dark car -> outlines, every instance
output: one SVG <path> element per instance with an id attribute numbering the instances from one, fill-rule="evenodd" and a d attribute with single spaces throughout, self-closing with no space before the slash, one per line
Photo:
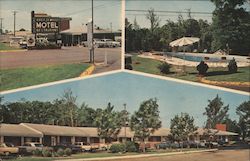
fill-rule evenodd
<path id="1" fill-rule="evenodd" d="M 170 146 L 172 147 L 170 148 L 176 149 L 177 148 L 181 148 L 180 144 L 177 142 L 172 142 Z"/>
<path id="2" fill-rule="evenodd" d="M 57 145 L 56 145 L 52 147 L 54 151 L 58 151 L 60 149 L 64 150 L 68 148 L 71 149 L 71 150 L 73 154 L 81 152 L 81 148 L 78 146 L 70 144 L 59 144 Z"/>
<path id="3" fill-rule="evenodd" d="M 162 142 L 160 143 L 155 145 L 156 149 L 166 149 L 171 147 L 171 142 Z"/>

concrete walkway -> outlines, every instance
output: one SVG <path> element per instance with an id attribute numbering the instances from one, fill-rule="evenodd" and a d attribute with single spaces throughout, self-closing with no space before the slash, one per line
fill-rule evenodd
<path id="1" fill-rule="evenodd" d="M 219 150 L 217 149 L 209 149 L 207 150 L 200 150 L 194 151 L 178 152 L 170 152 L 166 153 L 150 154 L 143 154 L 133 155 L 121 156 L 107 157 L 91 158 L 75 159 L 71 159 L 57 160 L 54 161 L 92 161 L 109 160 L 114 160 L 121 159 L 119 160 L 125 159 L 140 158 L 151 157 L 168 156 L 172 155 L 187 154 L 196 153 L 209 152 L 213 152 Z"/>
<path id="2" fill-rule="evenodd" d="M 178 65 L 183 66 L 183 65 L 192 67 L 196 67 L 200 62 L 197 62 L 185 60 L 179 58 L 173 57 L 169 57 L 157 55 L 147 54 L 142 54 L 137 56 L 144 58 L 148 58 L 164 62 L 168 62 L 166 63 L 173 65 Z M 206 62 L 209 67 L 227 67 L 228 63 L 229 62 Z M 243 67 L 250 66 L 250 63 L 246 62 L 237 62 L 238 67 Z"/>

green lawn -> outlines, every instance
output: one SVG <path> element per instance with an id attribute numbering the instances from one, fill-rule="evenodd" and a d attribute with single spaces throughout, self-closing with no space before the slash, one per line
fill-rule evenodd
<path id="1" fill-rule="evenodd" d="M 175 66 L 173 65 L 170 70 L 170 74 L 162 74 L 158 68 L 157 68 L 162 62 L 155 60 L 147 58 L 141 58 L 137 56 L 133 56 L 132 58 L 133 66 L 133 70 L 134 70 L 147 73 L 159 75 L 171 77 L 185 80 L 197 82 L 198 80 L 197 76 L 198 72 L 197 73 L 196 67 L 187 67 L 185 68 L 186 74 L 181 74 L 176 71 L 182 67 Z M 233 74 L 228 73 L 226 68 L 220 67 L 216 67 L 218 68 L 209 68 L 208 71 L 208 76 L 205 78 L 209 80 L 222 81 L 243 82 L 249 82 L 250 78 L 250 67 L 248 67 L 238 68 L 238 72 Z"/>
<path id="2" fill-rule="evenodd" d="M 34 67 L 25 68 L 11 69 L 4 69 L 0 70 L 0 91 L 14 89 L 18 88 L 23 87 L 40 84 L 50 82 L 66 79 L 77 77 L 85 70 L 90 66 L 89 64 L 81 63 L 77 64 L 73 64 L 55 65 L 46 66 Z"/>
<path id="3" fill-rule="evenodd" d="M 129 153 L 121 153 L 123 154 L 117 153 L 100 152 L 94 153 L 85 153 L 73 154 L 72 156 L 68 157 L 53 157 L 49 158 L 41 157 L 34 157 L 30 156 L 13 159 L 9 159 L 8 161 L 50 161 L 64 159 L 76 159 L 93 158 L 103 158 L 107 157 L 122 156 L 134 155 L 147 154 L 158 154 L 165 153 L 178 152 L 182 151 L 185 152 L 190 151 L 205 150 L 202 148 L 198 149 L 194 148 L 189 148 L 191 149 L 176 149 L 156 150 L 152 150 L 148 152 L 144 153 L 135 153 L 137 152 Z"/>
<path id="4" fill-rule="evenodd" d="M 16 50 L 20 48 L 11 47 L 6 44 L 0 42 L 0 51 L 3 50 Z"/>

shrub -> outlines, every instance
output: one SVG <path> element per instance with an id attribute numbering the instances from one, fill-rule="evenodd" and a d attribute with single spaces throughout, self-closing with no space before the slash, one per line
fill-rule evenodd
<path id="1" fill-rule="evenodd" d="M 51 151 L 47 149 L 43 149 L 42 152 L 42 156 L 45 157 L 51 157 L 52 156 L 52 152 Z"/>
<path id="2" fill-rule="evenodd" d="M 132 70 L 133 70 L 133 68 L 131 64 L 126 64 L 125 67 L 125 69 Z"/>
<path id="3" fill-rule="evenodd" d="M 139 144 L 134 143 L 134 142 L 129 141 L 125 143 L 126 151 L 127 152 L 138 152 L 139 150 Z"/>
<path id="4" fill-rule="evenodd" d="M 70 148 L 66 148 L 64 151 L 64 153 L 68 156 L 70 156 L 72 154 L 72 150 Z"/>
<path id="5" fill-rule="evenodd" d="M 123 144 L 112 144 L 109 150 L 113 153 L 125 152 L 126 148 L 125 150 L 125 145 Z"/>
<path id="6" fill-rule="evenodd" d="M 171 65 L 165 62 L 161 64 L 158 66 L 158 70 L 159 69 L 161 73 L 167 74 L 171 73 L 170 72 Z"/>
<path id="7" fill-rule="evenodd" d="M 64 155 L 64 150 L 60 148 L 60 149 L 57 150 L 57 155 L 60 156 L 60 157 Z"/>
<path id="8" fill-rule="evenodd" d="M 37 149 L 33 151 L 32 150 L 32 154 L 36 156 L 42 156 L 42 151 L 38 149 Z"/>
<path id="9" fill-rule="evenodd" d="M 237 64 L 235 60 L 236 59 L 232 59 L 232 61 L 231 59 L 228 65 L 228 71 L 231 73 L 236 73 L 238 68 Z"/>
<path id="10" fill-rule="evenodd" d="M 204 61 L 202 61 L 197 65 L 196 69 L 198 70 L 200 76 L 201 75 L 205 75 L 209 67 L 208 66 Z"/>
<path id="11" fill-rule="evenodd" d="M 52 152 L 52 157 L 58 157 L 59 156 L 57 152 Z"/>

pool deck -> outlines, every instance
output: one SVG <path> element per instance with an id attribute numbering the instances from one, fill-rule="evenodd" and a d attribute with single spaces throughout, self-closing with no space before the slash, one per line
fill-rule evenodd
<path id="1" fill-rule="evenodd" d="M 183 65 L 192 67 L 196 67 L 200 62 L 197 62 L 185 60 L 178 58 L 169 56 L 165 56 L 157 55 L 150 53 L 142 53 L 142 54 L 137 56 L 144 58 L 148 58 L 164 62 L 167 62 L 169 64 L 183 66 Z M 205 61 L 209 67 L 227 67 L 228 63 L 229 62 L 222 62 L 224 61 L 218 62 L 207 62 Z M 237 62 L 238 67 L 245 67 L 250 66 L 250 62 Z"/>

